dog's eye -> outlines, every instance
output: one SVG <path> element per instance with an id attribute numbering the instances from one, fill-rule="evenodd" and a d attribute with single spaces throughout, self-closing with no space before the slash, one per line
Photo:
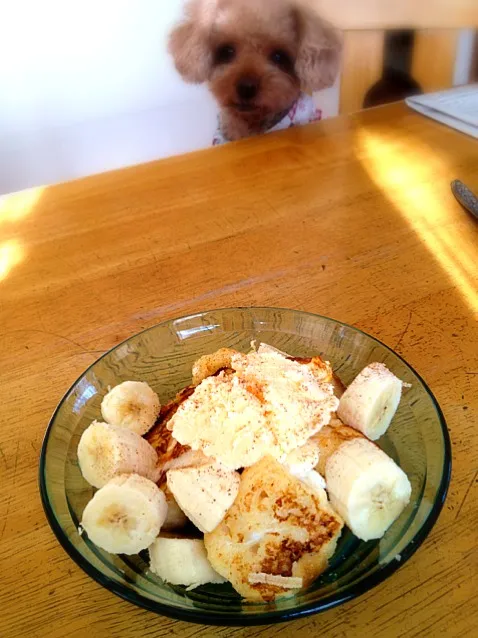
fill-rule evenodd
<path id="1" fill-rule="evenodd" d="M 232 61 L 235 56 L 236 52 L 234 46 L 226 44 L 221 46 L 216 49 L 214 59 L 216 64 L 225 64 Z"/>
<path id="2" fill-rule="evenodd" d="M 276 65 L 282 68 L 286 69 L 290 69 L 292 66 L 292 62 L 291 58 L 288 53 L 280 49 L 277 49 L 272 51 L 270 55 L 270 60 Z"/>

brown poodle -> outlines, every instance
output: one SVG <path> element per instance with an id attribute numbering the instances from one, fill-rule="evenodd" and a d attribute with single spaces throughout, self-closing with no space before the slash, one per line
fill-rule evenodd
<path id="1" fill-rule="evenodd" d="M 308 111 L 304 99 L 312 99 L 304 93 L 321 89 L 332 85 L 338 72 L 340 53 L 340 41 L 336 32 L 301 0 L 188 0 L 184 21 L 175 27 L 170 36 L 170 48 L 176 67 L 185 80 L 196 83 L 206 82 L 221 108 L 219 124 L 223 141 L 233 140 L 269 130 L 283 120 L 289 126 L 301 122 L 296 113 Z M 318 117 L 309 117 L 304 121 L 310 121 Z"/>

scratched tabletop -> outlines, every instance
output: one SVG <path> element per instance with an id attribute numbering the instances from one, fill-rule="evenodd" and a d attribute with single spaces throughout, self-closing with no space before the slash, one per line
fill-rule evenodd
<path id="1" fill-rule="evenodd" d="M 179 157 L 3 197 L 0 201 L 0 601 L 0 633 L 1 637 L 142 636 L 301 636 L 466 636 L 477 635 L 478 617 L 478 296 L 478 225 L 453 198 L 449 184 L 456 177 L 478 191 L 478 142 L 397 104 Z M 380 339 L 399 353 L 426 379 L 444 411 L 453 445 L 453 475 L 449 495 L 438 522 L 418 552 L 389 579 L 357 599 L 322 614 L 273 627 L 214 628 L 170 620 L 128 604 L 90 579 L 64 552 L 48 526 L 40 502 L 37 480 L 41 441 L 52 412 L 68 387 L 97 357 L 128 336 L 165 319 L 211 308 L 252 305 L 288 307 L 318 313 L 355 325 Z"/>

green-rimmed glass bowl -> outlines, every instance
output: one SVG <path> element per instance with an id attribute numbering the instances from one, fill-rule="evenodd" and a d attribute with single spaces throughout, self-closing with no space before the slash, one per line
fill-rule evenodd
<path id="1" fill-rule="evenodd" d="M 393 574 L 416 550 L 432 528 L 444 503 L 451 472 L 450 440 L 442 413 L 430 390 L 414 370 L 394 352 L 372 337 L 354 328 L 331 319 L 293 310 L 270 308 L 235 308 L 209 311 L 161 323 L 130 338 L 100 358 L 78 379 L 62 399 L 49 424 L 43 444 L 40 463 L 40 490 L 47 518 L 58 539 L 74 561 L 99 583 L 130 602 L 164 615 L 188 621 L 224 625 L 249 625 L 288 620 L 329 609 L 363 593 Z M 188 592 L 184 587 L 167 585 L 149 571 L 146 556 L 114 556 L 100 549 L 77 531 L 83 510 L 94 491 L 83 479 L 78 466 L 76 449 L 82 432 L 95 419 L 100 418 L 100 403 L 108 387 L 130 379 L 146 380 L 157 392 L 164 403 L 190 381 L 192 363 L 200 356 L 226 346 L 248 352 L 252 340 L 263 341 L 296 356 L 323 355 L 347 385 L 362 368 L 374 361 L 383 362 L 399 377 L 413 386 L 404 393 L 399 409 L 387 433 L 378 444 L 401 465 L 412 483 L 412 498 L 408 506 L 380 541 L 361 542 L 345 529 L 329 568 L 313 585 L 294 596 L 275 603 L 255 603 L 242 601 L 229 584 L 203 586 Z"/>

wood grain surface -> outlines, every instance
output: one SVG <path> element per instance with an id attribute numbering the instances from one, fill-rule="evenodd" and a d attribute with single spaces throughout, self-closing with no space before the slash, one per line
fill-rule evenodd
<path id="1" fill-rule="evenodd" d="M 302 0 L 317 11 L 322 17 L 326 18 L 333 24 L 342 29 L 389 29 L 412 28 L 451 28 L 478 27 L 478 6 L 475 0 L 453 0 L 453 4 L 446 0 L 423 0 L 419 3 L 415 0 L 356 0 Z"/>
<path id="2" fill-rule="evenodd" d="M 383 71 L 385 36 L 385 31 L 381 30 L 374 31 L 349 31 L 344 33 L 343 38 L 342 67 L 340 82 L 340 114 L 348 114 L 362 110 L 367 92 L 381 79 Z"/>
<path id="3" fill-rule="evenodd" d="M 478 142 L 428 120 L 398 104 L 180 157 L 3 198 L 0 202 L 0 401 L 1 411 L 0 478 L 1 637 L 120 636 L 310 636 L 465 636 L 475 635 L 478 619 L 478 444 L 477 223 L 460 208 L 450 192 L 450 181 L 457 177 L 478 191 Z M 64 552 L 46 522 L 39 498 L 37 480 L 40 446 L 50 415 L 68 386 L 102 353 L 135 332 L 168 318 L 206 308 L 271 304 L 316 312 L 359 326 L 398 351 L 428 382 L 445 413 L 453 445 L 453 477 L 447 502 L 435 528 L 418 552 L 393 577 L 358 599 L 317 616 L 274 627 L 212 628 L 172 621 L 126 603 L 88 578 Z"/>
<path id="4" fill-rule="evenodd" d="M 431 30 L 417 31 L 414 36 L 411 70 L 411 75 L 419 84 L 423 92 L 433 92 L 451 88 L 454 84 L 454 72 L 460 36 L 460 30 L 445 29 Z"/>

